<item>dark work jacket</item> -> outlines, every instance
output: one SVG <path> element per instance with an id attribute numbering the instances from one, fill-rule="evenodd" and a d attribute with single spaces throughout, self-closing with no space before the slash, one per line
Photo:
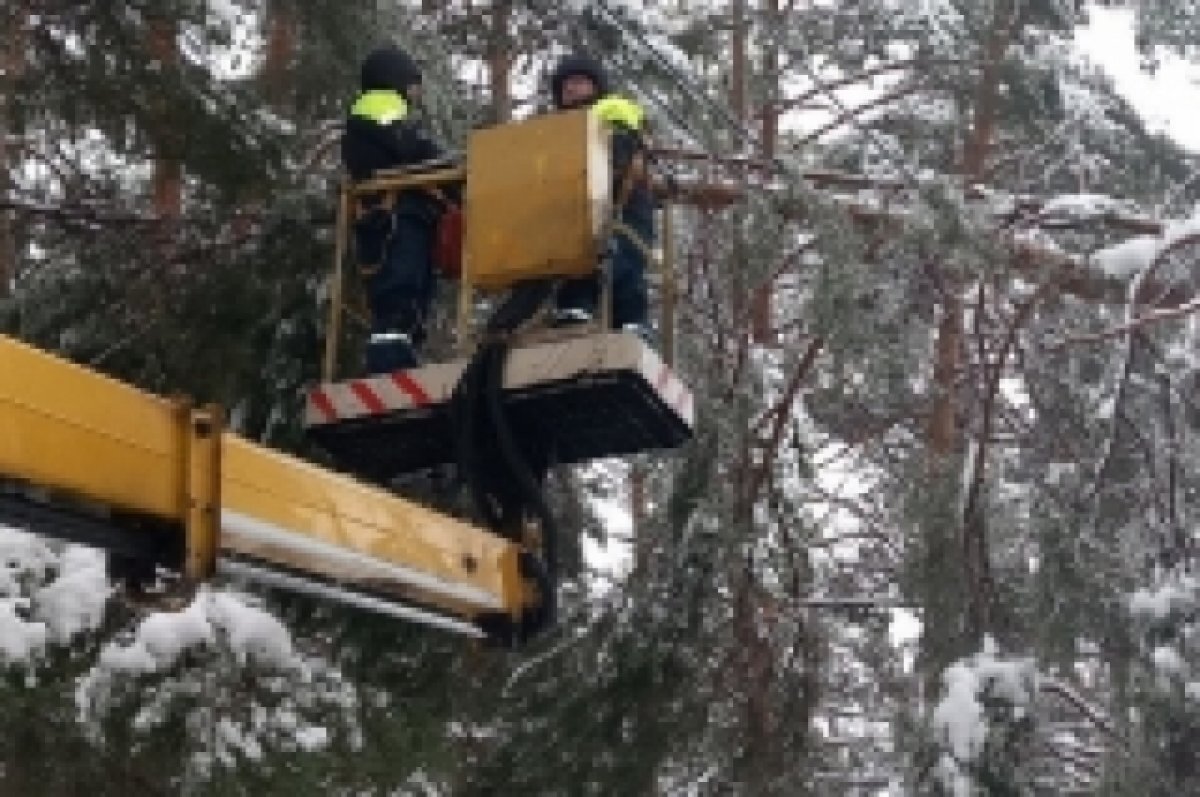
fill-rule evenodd
<path id="1" fill-rule="evenodd" d="M 589 104 L 594 112 L 608 124 L 612 132 L 613 200 L 618 203 L 624 198 L 624 204 L 620 211 L 621 219 L 635 229 L 650 242 L 653 237 L 653 200 L 650 189 L 647 168 L 648 153 L 643 133 L 644 112 L 636 102 L 616 94 L 604 93 Z M 640 156 L 644 173 L 633 182 L 627 195 L 623 196 L 631 163 Z"/>
<path id="2" fill-rule="evenodd" d="M 617 124 L 613 126 L 611 145 L 614 182 L 613 189 L 613 202 L 620 202 L 622 190 L 626 180 L 626 175 L 635 157 L 640 154 L 644 161 L 649 157 L 644 139 L 640 132 Z M 654 217 L 654 205 L 648 178 L 634 180 L 625 204 L 620 213 L 621 219 L 643 233 L 653 229 Z"/>
<path id="3" fill-rule="evenodd" d="M 440 157 L 442 151 L 424 132 L 408 113 L 407 104 L 397 92 L 373 91 L 360 95 L 346 121 L 341 144 L 342 160 L 353 181 L 366 180 L 378 171 L 412 165 Z M 416 214 L 433 222 L 440 211 L 440 204 L 426 192 L 418 190 L 401 192 L 397 202 L 397 212 Z"/>

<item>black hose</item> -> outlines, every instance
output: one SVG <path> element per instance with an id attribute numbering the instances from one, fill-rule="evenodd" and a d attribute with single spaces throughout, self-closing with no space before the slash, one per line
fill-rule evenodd
<path id="1" fill-rule="evenodd" d="M 485 523 L 492 529 L 500 529 L 503 525 L 503 519 L 488 493 L 487 486 L 484 482 L 482 465 L 477 444 L 479 437 L 479 422 L 482 418 L 482 359 L 478 355 L 469 361 L 456 386 L 450 402 L 451 427 L 454 434 L 455 456 L 460 476 L 464 479 L 473 502 Z"/>
<path id="2" fill-rule="evenodd" d="M 508 347 L 506 343 L 496 343 L 488 362 L 486 398 L 494 435 L 502 459 L 508 467 L 525 505 L 540 521 L 542 536 L 542 559 L 548 580 L 552 586 L 557 583 L 558 536 L 557 523 L 550 510 L 539 480 L 531 468 L 514 435 L 503 406 L 503 376 Z M 544 597 L 541 625 L 547 626 L 553 623 L 556 615 L 556 596 L 552 588 Z"/>
<path id="3" fill-rule="evenodd" d="M 493 334 L 508 335 L 512 333 L 538 310 L 555 289 L 555 282 L 548 280 L 538 280 L 520 284 L 515 287 L 510 295 L 493 314 L 486 326 L 486 332 Z"/>
<path id="4" fill-rule="evenodd" d="M 527 554 L 522 556 L 522 574 L 535 582 L 543 600 L 541 610 L 528 615 L 518 630 L 521 637 L 528 637 L 552 625 L 557 613 L 557 581 L 558 527 L 541 489 L 540 481 L 528 460 L 528 447 L 520 446 L 504 408 L 503 395 L 504 372 L 510 346 L 511 333 L 536 312 L 556 288 L 553 282 L 543 280 L 518 286 L 487 322 L 487 337 L 465 368 L 449 404 L 458 467 L 480 516 L 490 528 L 517 542 L 522 542 L 520 521 L 528 510 L 539 520 L 542 529 L 541 558 Z M 502 468 L 484 466 L 483 456 L 490 455 Z"/>

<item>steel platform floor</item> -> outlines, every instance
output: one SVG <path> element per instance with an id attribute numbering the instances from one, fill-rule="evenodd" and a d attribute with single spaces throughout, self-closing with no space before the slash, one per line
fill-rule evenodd
<path id="1" fill-rule="evenodd" d="M 512 350 L 504 373 L 505 407 L 516 436 L 524 442 L 537 441 L 548 461 L 563 464 L 679 446 L 692 436 L 694 408 L 691 392 L 646 344 L 635 336 L 621 333 L 602 333 L 527 346 Z M 449 400 L 466 363 L 465 359 L 386 375 L 321 385 L 308 391 L 305 417 L 308 435 L 333 457 L 338 466 L 374 479 L 387 479 L 449 463 L 454 459 L 453 432 L 448 410 Z"/>

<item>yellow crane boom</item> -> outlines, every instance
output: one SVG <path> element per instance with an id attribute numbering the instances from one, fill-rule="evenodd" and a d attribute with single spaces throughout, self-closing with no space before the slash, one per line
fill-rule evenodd
<path id="1" fill-rule="evenodd" d="M 245 575 L 291 589 L 303 588 L 365 608 L 478 635 L 478 621 L 503 615 L 518 623 L 523 612 L 535 608 L 536 593 L 521 574 L 519 545 L 350 478 L 265 448 L 221 429 L 220 412 L 158 397 L 0 335 L 0 477 L 8 483 L 0 501 L 0 516 L 26 523 L 44 510 L 52 520 L 39 530 L 52 533 L 65 508 L 119 534 L 123 551 L 175 551 L 179 561 L 172 563 L 194 584 L 221 570 Z M 103 545 L 110 535 L 97 535 L 96 543 Z"/>

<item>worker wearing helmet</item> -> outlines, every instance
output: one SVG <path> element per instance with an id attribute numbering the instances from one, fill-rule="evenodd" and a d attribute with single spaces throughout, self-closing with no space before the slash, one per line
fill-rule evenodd
<path id="1" fill-rule="evenodd" d="M 566 110 L 588 107 L 611 127 L 614 183 L 613 195 L 618 207 L 618 226 L 612 251 L 611 268 L 613 295 L 613 326 L 647 337 L 648 302 L 645 275 L 648 250 L 654 240 L 653 204 L 646 172 L 646 150 L 643 134 L 643 111 L 635 102 L 611 92 L 607 76 L 600 62 L 585 54 L 572 54 L 559 61 L 551 76 L 551 91 L 555 109 Z M 564 324 L 589 321 L 596 309 L 598 289 L 595 279 L 571 280 L 560 289 L 558 300 L 558 322 Z"/>
<path id="2" fill-rule="evenodd" d="M 373 323 L 366 354 L 368 372 L 378 374 L 417 366 L 416 353 L 425 336 L 425 323 L 434 292 L 433 252 L 435 228 L 442 207 L 434 196 L 417 190 L 401 191 L 390 209 L 382 196 L 365 200 L 355 227 L 356 256 L 363 274 Z M 343 162 L 353 180 L 362 181 L 379 171 L 436 159 L 442 152 L 417 124 L 412 111 L 420 96 L 422 73 L 415 61 L 402 49 L 389 45 L 374 49 L 361 65 L 361 89 L 350 110 L 341 144 Z"/>

